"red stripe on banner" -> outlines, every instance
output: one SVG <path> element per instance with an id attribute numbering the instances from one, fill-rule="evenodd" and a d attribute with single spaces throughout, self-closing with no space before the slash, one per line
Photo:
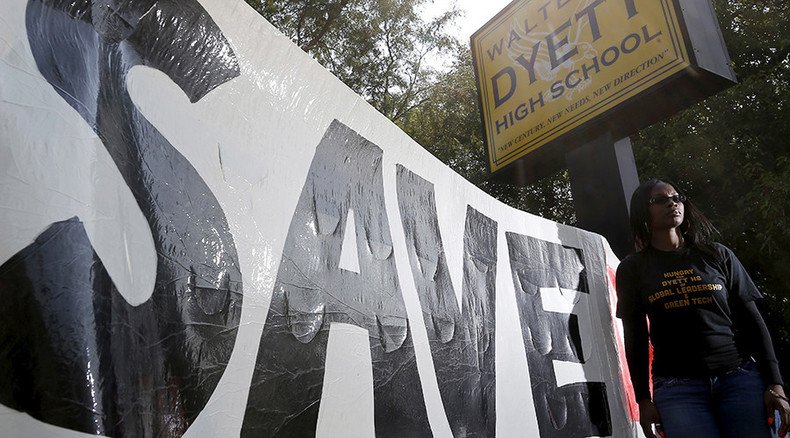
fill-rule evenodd
<path id="1" fill-rule="evenodd" d="M 615 338 L 621 372 L 621 382 L 625 391 L 629 415 L 630 420 L 636 422 L 639 418 L 639 412 L 638 405 L 635 399 L 634 391 L 625 354 L 625 348 L 621 326 L 617 324 L 616 313 L 617 298 L 616 289 L 616 272 L 614 268 L 607 265 L 609 296 L 610 294 L 610 310 L 612 317 L 612 328 Z M 650 355 L 650 360 L 652 363 L 652 346 L 649 353 Z"/>

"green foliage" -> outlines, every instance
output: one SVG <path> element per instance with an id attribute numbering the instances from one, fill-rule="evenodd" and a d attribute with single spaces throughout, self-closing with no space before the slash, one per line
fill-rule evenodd
<path id="1" fill-rule="evenodd" d="M 426 23 L 419 15 L 420 7 L 429 0 L 313 0 L 299 1 L 277 0 L 245 0 L 286 35 L 352 89 L 365 98 L 382 113 L 393 120 L 398 120 L 422 102 L 426 93 L 436 81 L 436 71 L 424 62 L 428 54 L 454 50 L 459 42 L 446 34 L 445 29 L 458 15 L 457 10 L 451 10 Z"/>

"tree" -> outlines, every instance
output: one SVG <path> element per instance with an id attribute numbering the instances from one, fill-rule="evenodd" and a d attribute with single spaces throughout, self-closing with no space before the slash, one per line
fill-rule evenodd
<path id="1" fill-rule="evenodd" d="M 437 72 L 425 62 L 428 54 L 454 50 L 459 43 L 444 30 L 459 14 L 455 8 L 426 23 L 419 15 L 420 7 L 429 0 L 316 0 L 298 1 L 276 0 L 245 0 L 287 36 L 382 113 L 394 121 L 400 120 L 410 111 L 424 102 L 426 93 L 436 82 Z"/>

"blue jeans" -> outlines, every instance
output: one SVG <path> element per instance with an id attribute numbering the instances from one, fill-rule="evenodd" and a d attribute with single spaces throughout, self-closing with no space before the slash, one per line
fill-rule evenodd
<path id="1" fill-rule="evenodd" d="M 768 437 L 772 435 L 768 425 L 764 400 L 765 386 L 755 362 L 750 360 L 734 370 L 718 376 L 702 378 L 654 378 L 654 400 L 667 438 L 692 437 L 696 438 L 741 437 Z"/>

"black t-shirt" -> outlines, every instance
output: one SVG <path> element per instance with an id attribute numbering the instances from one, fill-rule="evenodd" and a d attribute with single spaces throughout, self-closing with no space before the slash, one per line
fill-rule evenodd
<path id="1" fill-rule="evenodd" d="M 739 307 L 762 296 L 732 251 L 721 244 L 713 244 L 718 257 L 694 248 L 684 248 L 678 251 L 666 252 L 650 247 L 623 260 L 617 270 L 617 289 L 618 295 L 617 316 L 623 318 L 648 316 L 649 322 L 649 334 L 654 350 L 653 375 L 669 377 L 696 377 L 713 375 L 736 368 L 748 355 L 746 347 L 737 335 L 735 315 Z"/>

